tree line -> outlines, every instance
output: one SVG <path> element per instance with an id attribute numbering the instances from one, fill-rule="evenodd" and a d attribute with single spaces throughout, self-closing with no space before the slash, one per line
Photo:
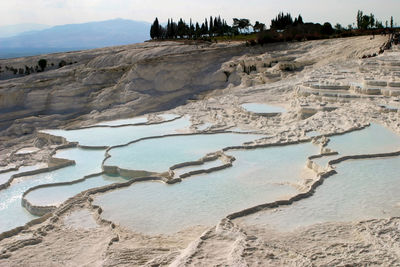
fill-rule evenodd
<path id="1" fill-rule="evenodd" d="M 201 24 L 192 22 L 192 18 L 187 24 L 182 18 L 177 22 L 169 18 L 166 26 L 162 26 L 157 17 L 151 26 L 150 35 L 152 39 L 195 39 L 207 37 L 228 36 L 251 33 L 250 28 L 253 28 L 253 33 L 258 33 L 266 31 L 266 25 L 257 21 L 252 25 L 249 19 L 243 18 L 233 18 L 233 22 L 231 26 L 223 19 L 219 16 L 213 18 L 212 16 L 208 19 L 206 18 Z M 295 27 L 308 27 L 300 14 L 295 18 L 289 13 L 280 12 L 276 17 L 271 20 L 270 26 L 270 30 L 281 31 Z M 382 22 L 376 19 L 373 14 L 367 15 L 359 10 L 357 13 L 356 23 L 359 30 L 381 29 L 385 28 Z M 354 28 L 351 24 L 346 28 L 342 27 L 338 22 L 333 30 L 331 23 L 327 22 L 322 25 L 318 24 L 313 24 L 322 26 L 322 34 L 326 35 L 330 35 L 336 32 L 350 31 Z M 393 15 L 390 19 L 390 28 L 394 28 Z M 389 22 L 386 20 L 385 27 L 389 28 Z M 314 23 L 306 23 L 309 25 Z"/>
<path id="2" fill-rule="evenodd" d="M 226 21 L 219 16 L 213 18 L 211 15 L 208 21 L 207 17 L 201 25 L 197 22 L 193 23 L 191 18 L 189 24 L 185 22 L 182 18 L 176 23 L 172 18 L 168 20 L 167 24 L 165 27 L 160 24 L 157 17 L 151 27 L 150 31 L 150 35 L 152 39 L 174 39 L 181 38 L 179 39 L 188 38 L 190 39 L 195 38 L 199 38 L 205 36 L 210 36 L 210 37 L 227 35 L 228 34 L 233 34 L 233 27 L 229 26 Z"/>
<path id="3" fill-rule="evenodd" d="M 41 59 L 37 62 L 37 66 L 28 66 L 26 65 L 23 67 L 4 66 L 4 67 L 0 66 L 0 74 L 4 73 L 6 76 L 11 74 L 12 75 L 18 75 L 20 76 L 25 75 L 29 75 L 35 73 L 44 72 L 47 68 L 49 69 L 53 69 L 57 68 L 57 67 L 54 63 L 50 63 L 45 59 Z M 58 63 L 58 68 L 61 68 L 67 65 L 71 65 L 75 63 L 79 63 L 77 61 L 73 62 L 67 62 L 64 60 L 62 60 Z"/>
<path id="4" fill-rule="evenodd" d="M 282 12 L 280 12 L 277 16 L 277 17 L 271 20 L 271 24 L 270 28 L 273 29 L 281 30 L 286 28 L 290 26 L 295 26 L 299 25 L 304 24 L 301 14 L 293 20 L 293 19 L 290 13 L 285 14 Z"/>
<path id="5" fill-rule="evenodd" d="M 356 17 L 357 24 L 357 28 L 359 29 L 363 29 L 363 30 L 375 28 L 382 29 L 384 28 L 382 21 L 377 20 L 373 14 L 372 13 L 369 15 L 365 15 L 364 16 L 363 11 L 359 10 L 357 13 L 357 19 Z M 393 16 L 391 16 L 390 21 L 390 28 L 392 28 L 394 27 L 393 22 Z M 386 21 L 385 26 L 387 29 L 389 26 L 388 21 Z"/>

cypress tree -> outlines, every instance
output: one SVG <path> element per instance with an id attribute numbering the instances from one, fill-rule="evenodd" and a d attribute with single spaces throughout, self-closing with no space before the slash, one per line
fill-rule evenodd
<path id="1" fill-rule="evenodd" d="M 178 22 L 179 23 L 174 22 L 173 18 L 169 18 L 165 27 L 161 26 L 157 17 L 155 19 L 150 29 L 150 35 L 152 39 L 162 39 L 166 38 L 171 39 L 182 38 L 180 39 L 189 38 L 198 38 L 207 35 L 212 36 L 221 36 L 229 34 L 232 34 L 232 27 L 230 27 L 224 19 L 223 20 L 219 14 L 217 17 L 213 17 L 205 18 L 204 22 L 201 24 L 198 22 L 193 22 L 191 17 L 188 25 L 181 17 Z M 245 28 L 249 25 L 249 20 L 243 19 L 240 21 L 247 21 Z"/>
<path id="2" fill-rule="evenodd" d="M 190 19 L 190 24 L 189 28 L 190 38 L 194 38 L 193 37 L 195 34 L 195 27 L 192 22 L 192 19 Z"/>
<path id="3" fill-rule="evenodd" d="M 213 22 L 214 26 L 213 31 L 214 34 L 218 34 L 218 21 L 216 17 L 214 19 L 214 24 Z"/>
<path id="4" fill-rule="evenodd" d="M 182 40 L 186 32 L 186 27 L 185 27 L 186 25 L 183 20 L 182 18 L 181 18 L 178 23 L 177 30 L 177 34 Z"/>
<path id="5" fill-rule="evenodd" d="M 166 36 L 167 34 L 168 38 L 172 39 L 177 38 L 177 26 L 175 22 L 174 22 L 172 18 L 171 18 L 169 22 L 169 27 L 167 27 Z"/>
<path id="6" fill-rule="evenodd" d="M 361 28 L 363 13 L 362 11 L 358 10 L 357 15 L 357 28 L 360 29 L 361 29 Z"/>
<path id="7" fill-rule="evenodd" d="M 370 12 L 369 20 L 369 24 L 370 28 L 373 28 L 375 25 L 375 16 L 371 13 Z"/>
<path id="8" fill-rule="evenodd" d="M 213 36 L 213 31 L 214 27 L 213 20 L 212 16 L 210 16 L 209 29 L 209 35 L 212 36 Z"/>
<path id="9" fill-rule="evenodd" d="M 166 32 L 166 38 L 169 39 L 171 38 L 171 23 L 169 18 L 168 20 Z"/>
<path id="10" fill-rule="evenodd" d="M 290 14 L 289 13 L 285 14 L 282 12 L 280 12 L 276 18 L 271 20 L 271 26 L 269 26 L 273 29 L 284 29 L 288 26 L 290 26 L 294 23 L 292 18 Z"/>
<path id="11" fill-rule="evenodd" d="M 200 26 L 198 22 L 196 22 L 195 31 L 195 37 L 198 38 L 201 34 L 201 30 Z"/>
<path id="12" fill-rule="evenodd" d="M 160 37 L 160 27 L 159 22 L 157 16 L 154 23 L 155 32 L 155 36 L 158 40 Z"/>
<path id="13" fill-rule="evenodd" d="M 158 23 L 158 19 L 156 16 L 156 18 L 150 29 L 150 36 L 152 39 L 156 39 L 160 38 L 160 32 L 161 34 L 160 28 L 159 21 Z"/>
<path id="14" fill-rule="evenodd" d="M 151 39 L 154 39 L 155 37 L 154 22 L 153 23 L 151 26 L 150 31 L 150 35 Z"/>
<path id="15" fill-rule="evenodd" d="M 220 15 L 219 15 L 217 19 L 217 26 L 218 24 L 217 31 L 218 35 L 221 35 L 219 36 L 223 35 L 223 25 Z"/>
<path id="16" fill-rule="evenodd" d="M 298 19 L 298 23 L 300 24 L 304 24 L 302 16 L 299 14 Z"/>

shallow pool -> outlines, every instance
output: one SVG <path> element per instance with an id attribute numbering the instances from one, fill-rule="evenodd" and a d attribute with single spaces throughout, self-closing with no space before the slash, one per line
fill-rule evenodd
<path id="1" fill-rule="evenodd" d="M 181 136 L 176 136 L 144 140 L 124 147 L 114 148 L 109 151 L 111 158 L 106 160 L 105 165 L 112 166 L 117 166 L 124 169 L 137 170 L 143 170 L 151 172 L 164 172 L 174 165 L 180 163 L 198 160 L 203 157 L 208 153 L 215 152 L 229 146 L 236 146 L 241 145 L 245 142 L 252 141 L 262 137 L 261 135 L 226 133 L 219 134 L 204 134 Z"/>
<path id="2" fill-rule="evenodd" d="M 393 216 L 400 216 L 400 196 L 399 194 L 400 182 L 399 174 L 400 170 L 400 157 L 395 158 L 358 160 L 354 160 L 341 163 L 337 166 L 337 174 L 326 179 L 322 185 L 316 189 L 315 194 L 309 198 L 295 203 L 288 207 L 279 208 L 278 210 L 261 212 L 240 220 L 247 224 L 259 224 L 274 228 L 281 231 L 289 231 L 299 227 L 325 222 L 363 220 L 373 218 L 385 218 Z"/>
<path id="3" fill-rule="evenodd" d="M 75 148 L 61 150 L 54 156 L 61 158 L 73 159 L 76 161 L 76 165 L 67 167 L 54 171 L 30 176 L 17 178 L 8 189 L 0 190 L 0 232 L 6 231 L 16 227 L 23 225 L 36 217 L 27 212 L 21 205 L 22 194 L 30 188 L 42 184 L 64 182 L 79 179 L 86 175 L 101 172 L 101 163 L 104 157 L 105 150 L 90 150 Z"/>
<path id="4" fill-rule="evenodd" d="M 126 182 L 127 180 L 123 178 L 119 177 L 115 177 L 106 175 L 100 175 L 93 177 L 89 178 L 84 181 L 75 184 L 69 185 L 62 185 L 42 188 L 32 191 L 26 195 L 26 199 L 33 205 L 42 206 L 59 205 L 68 199 L 86 190 L 111 184 L 116 183 Z"/>
<path id="5" fill-rule="evenodd" d="M 134 117 L 136 118 L 121 119 L 109 121 L 106 121 L 95 124 L 97 126 L 114 126 L 131 125 L 145 123 L 149 122 L 148 121 L 147 117 Z"/>
<path id="6" fill-rule="evenodd" d="M 312 159 L 313 162 L 317 164 L 321 167 L 323 168 L 328 167 L 329 160 L 330 161 L 336 159 L 340 157 L 340 155 L 333 155 L 329 156 L 325 156 L 318 158 Z"/>
<path id="7" fill-rule="evenodd" d="M 151 234 L 176 232 L 184 228 L 196 225 L 214 225 L 222 218 L 230 213 L 256 205 L 292 196 L 298 192 L 290 183 L 295 183 L 306 177 L 301 177 L 308 155 L 314 154 L 318 151 L 318 147 L 308 143 L 281 147 L 274 147 L 249 150 L 234 150 L 226 152 L 236 158 L 233 167 L 209 174 L 197 175 L 177 184 L 171 185 L 155 182 L 146 182 L 134 184 L 129 187 L 100 195 L 96 197 L 94 202 L 102 207 L 104 218 L 111 220 L 133 230 Z"/>
<path id="8" fill-rule="evenodd" d="M 372 123 L 370 126 L 363 129 L 340 135 L 329 137 L 330 140 L 327 147 L 339 153 L 338 155 L 326 156 L 311 160 L 322 167 L 326 167 L 329 161 L 345 156 L 351 155 L 370 154 L 382 153 L 398 151 L 400 150 L 400 136 L 383 126 L 378 124 Z"/>
<path id="9" fill-rule="evenodd" d="M 195 225 L 212 225 L 230 213 L 264 203 L 290 197 L 297 193 L 296 185 L 312 175 L 304 169 L 307 157 L 319 153 L 319 147 L 308 143 L 294 145 L 270 147 L 247 150 L 229 150 L 224 153 L 236 157 L 232 167 L 214 173 L 197 175 L 173 185 L 156 182 L 144 182 L 97 196 L 95 202 L 103 208 L 104 212 L 102 216 L 136 231 L 147 233 L 170 233 Z M 400 201 L 394 193 L 399 187 L 396 177 L 400 167 L 400 158 L 351 161 L 337 165 L 338 174 L 329 178 L 316 192 L 315 196 L 299 202 L 276 213 L 267 212 L 248 218 L 253 223 L 264 223 L 276 228 L 278 224 L 289 229 L 322 221 L 362 219 L 397 214 Z M 165 172 L 173 165 L 185 162 L 198 160 L 208 154 L 230 146 L 238 146 L 262 137 L 264 135 L 232 133 L 220 133 L 161 137 L 143 140 L 123 147 L 114 148 L 109 151 L 110 157 L 104 164 L 132 170 L 145 170 L 151 172 Z M 102 172 L 101 164 L 105 155 L 105 149 L 92 150 L 77 148 L 72 148 L 59 151 L 56 157 L 76 160 L 76 165 L 51 172 L 16 179 L 10 187 L 0 191 L 0 233 L 22 225 L 35 218 L 21 206 L 21 196 L 27 190 L 36 185 L 70 181 L 80 179 L 87 175 Z M 191 125 L 188 116 L 169 122 L 150 125 L 125 126 L 116 128 L 102 127 L 69 131 L 55 131 L 51 133 L 66 137 L 70 141 L 79 141 L 82 145 L 95 146 L 107 146 L 123 144 L 145 137 L 182 133 Z M 346 155 L 371 154 L 400 150 L 400 136 L 378 124 L 373 124 L 366 129 L 332 137 L 328 147 L 340 153 L 336 156 L 317 159 L 314 161 L 324 166 L 329 160 Z M 73 185 L 52 187 L 36 190 L 26 196 L 35 205 L 56 205 L 85 190 L 126 180 L 120 177 L 113 177 L 101 175 Z M 197 166 L 190 166 L 176 170 L 176 175 L 195 170 L 212 168 L 223 164 L 219 159 Z M 10 177 L 14 173 L 0 174 L 0 181 Z M 173 119 L 173 114 L 163 114 Z"/>
<path id="10" fill-rule="evenodd" d="M 189 117 L 184 117 L 173 121 L 156 124 L 145 125 L 127 126 L 115 128 L 104 127 L 88 128 L 76 130 L 45 130 L 44 132 L 52 135 L 61 136 L 72 142 L 79 142 L 80 145 L 89 146 L 112 146 L 125 144 L 138 139 L 153 136 L 158 136 L 170 134 L 175 134 L 184 131 L 191 125 Z"/>
<path id="11" fill-rule="evenodd" d="M 204 123 L 200 125 L 196 126 L 197 130 L 199 131 L 203 131 L 207 129 L 212 126 L 213 126 L 213 124 L 208 122 Z"/>
<path id="12" fill-rule="evenodd" d="M 18 174 L 35 170 L 39 170 L 38 169 L 47 167 L 47 165 L 45 164 L 37 164 L 39 165 L 27 166 L 21 166 L 18 170 L 6 172 L 0 174 L 0 184 L 3 184 L 8 182 L 12 175 Z"/>
<path id="13" fill-rule="evenodd" d="M 282 113 L 286 111 L 284 108 L 277 106 L 270 105 L 258 103 L 245 103 L 247 104 L 242 104 L 242 107 L 246 110 L 250 112 L 261 114 L 276 113 Z"/>
<path id="14" fill-rule="evenodd" d="M 167 113 L 168 114 L 161 114 L 157 116 L 160 117 L 162 120 L 166 121 L 173 120 L 180 117 L 180 115 Z"/>
<path id="15" fill-rule="evenodd" d="M 219 159 L 216 159 L 216 160 L 204 162 L 203 164 L 199 165 L 192 165 L 176 169 L 173 170 L 173 171 L 175 175 L 173 176 L 177 178 L 181 176 L 180 175 L 191 172 L 201 170 L 205 170 L 221 166 L 225 164 L 227 164 Z"/>
<path id="16" fill-rule="evenodd" d="M 330 142 L 328 143 L 328 147 L 340 153 L 340 156 L 347 155 L 372 154 L 378 153 L 391 152 L 400 150 L 400 136 L 392 131 L 378 124 L 372 123 L 370 126 L 362 130 L 355 131 L 342 135 L 330 137 Z"/>
<path id="17" fill-rule="evenodd" d="M 308 137 L 312 137 L 310 138 L 322 135 L 317 131 L 313 130 L 311 131 L 306 132 L 306 136 Z"/>

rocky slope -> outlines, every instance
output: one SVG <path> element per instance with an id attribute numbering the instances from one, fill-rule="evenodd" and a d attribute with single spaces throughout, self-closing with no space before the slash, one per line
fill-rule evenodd
<path id="1" fill-rule="evenodd" d="M 50 126 L 55 126 L 47 123 L 46 116 L 58 114 L 58 120 L 63 120 L 80 115 L 103 110 L 123 104 L 130 108 L 129 114 L 133 115 L 154 110 L 161 110 L 181 103 L 190 96 L 201 91 L 226 87 L 227 80 L 226 76 L 220 68 L 222 63 L 229 60 L 240 52 L 241 48 L 230 46 L 229 50 L 222 46 L 208 46 L 200 48 L 194 45 L 180 45 L 170 43 L 154 44 L 147 44 L 108 48 L 74 53 L 56 54 L 42 56 L 50 62 L 57 62 L 64 59 L 68 62 L 78 62 L 61 68 L 14 79 L 3 80 L 0 84 L 0 127 L 4 130 L 13 123 L 16 124 L 4 133 L 18 135 L 31 133 L 34 129 L 33 125 L 17 126 L 21 119 L 32 116 L 29 121 L 39 121 Z M 0 65 L 17 67 L 35 64 L 39 57 L 0 61 Z"/>
<path id="2" fill-rule="evenodd" d="M 160 43 L 150 43 L 66 53 L 52 54 L 34 57 L 0 60 L 0 67 L 11 66 L 17 69 L 36 64 L 40 58 L 47 58 L 50 71 L 28 75 L 0 81 L 0 134 L 4 136 L 19 136 L 33 133 L 36 127 L 51 127 L 60 126 L 60 122 L 91 113 L 91 118 L 95 118 L 97 113 L 107 110 L 118 110 L 118 116 L 131 116 L 148 112 L 163 110 L 183 104 L 187 100 L 204 91 L 236 86 L 240 84 L 248 86 L 272 82 L 287 76 L 284 70 L 301 70 L 306 66 L 347 57 L 358 57 L 376 50 L 375 47 L 383 41 L 379 37 L 362 47 L 356 47 L 351 38 L 347 40 L 319 41 L 302 44 L 281 44 L 264 47 L 250 48 L 240 44 L 188 44 L 168 42 Z M 58 63 L 62 60 L 72 64 L 57 69 Z"/>

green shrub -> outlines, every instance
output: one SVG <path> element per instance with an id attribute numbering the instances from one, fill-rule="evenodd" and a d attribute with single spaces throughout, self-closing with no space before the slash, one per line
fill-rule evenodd
<path id="1" fill-rule="evenodd" d="M 333 29 L 331 24 L 328 22 L 327 22 L 322 26 L 321 33 L 324 35 L 332 35 L 334 33 L 334 29 Z"/>
<path id="2" fill-rule="evenodd" d="M 41 69 L 41 71 L 45 71 L 44 70 L 47 66 L 47 60 L 45 59 L 41 59 L 38 61 L 38 65 Z"/>
<path id="3" fill-rule="evenodd" d="M 62 67 L 63 67 L 67 65 L 67 62 L 65 60 L 61 60 L 58 65 L 60 69 Z"/>

